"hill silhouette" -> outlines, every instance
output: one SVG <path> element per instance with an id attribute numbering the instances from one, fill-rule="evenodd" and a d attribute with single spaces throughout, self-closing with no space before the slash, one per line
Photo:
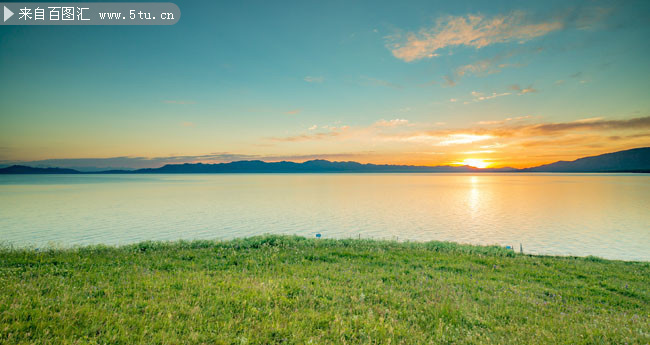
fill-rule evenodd
<path id="1" fill-rule="evenodd" d="M 37 168 L 21 165 L 12 165 L 12 166 L 0 169 L 0 174 L 81 174 L 82 172 L 73 169 L 57 168 Z"/>
<path id="2" fill-rule="evenodd" d="M 650 172 L 650 147 L 644 147 L 599 155 L 581 158 L 573 161 L 560 161 L 553 163 L 531 168 L 521 169 L 522 172 L 646 172 Z"/>
<path id="3" fill-rule="evenodd" d="M 344 162 L 335 162 L 324 160 L 312 160 L 301 163 L 287 161 L 275 162 L 266 162 L 259 160 L 250 160 L 210 164 L 196 163 L 168 164 L 158 168 L 151 168 L 132 170 L 112 170 L 93 172 L 83 172 L 73 169 L 32 167 L 21 165 L 15 165 L 0 169 L 0 174 L 174 174 L 197 173 L 440 173 L 469 172 L 637 172 L 650 173 L 650 147 L 645 147 L 582 158 L 572 161 L 562 161 L 525 169 L 503 168 L 493 168 L 481 169 L 468 166 L 429 166 L 364 164 L 352 161 Z"/>
<path id="4" fill-rule="evenodd" d="M 276 162 L 266 162 L 258 160 L 251 160 L 247 161 L 239 161 L 228 163 L 205 164 L 199 163 L 192 164 L 188 163 L 184 164 L 169 164 L 159 168 L 151 169 L 141 169 L 134 171 L 137 173 L 415 173 L 420 172 L 424 173 L 429 172 L 472 172 L 480 170 L 469 166 L 427 166 L 363 164 L 356 162 L 333 162 L 325 160 L 312 160 L 300 163 L 286 161 Z M 508 170 L 514 170 L 510 168 L 505 168 Z"/>

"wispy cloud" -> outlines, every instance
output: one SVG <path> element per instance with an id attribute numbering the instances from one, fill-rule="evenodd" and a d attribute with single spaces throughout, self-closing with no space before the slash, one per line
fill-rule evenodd
<path id="1" fill-rule="evenodd" d="M 510 52 L 506 54 L 501 54 L 487 59 L 479 60 L 471 64 L 464 65 L 457 68 L 455 72 L 455 77 L 459 78 L 469 74 L 476 75 L 487 75 L 496 73 L 500 71 L 500 69 L 506 67 L 507 64 L 500 63 L 505 59 L 513 55 L 515 52 Z"/>
<path id="2" fill-rule="evenodd" d="M 382 120 L 377 121 L 367 126 L 322 126 L 317 128 L 325 131 L 314 132 L 318 129 L 313 126 L 305 133 L 282 137 L 267 138 L 277 142 L 298 142 L 323 140 L 354 141 L 361 143 L 395 142 L 423 144 L 433 146 L 444 146 L 463 145 L 492 140 L 503 139 L 497 142 L 489 142 L 480 147 L 484 150 L 492 150 L 505 147 L 511 144 L 502 140 L 513 140 L 517 141 L 530 140 L 534 138 L 555 137 L 559 135 L 574 135 L 578 136 L 593 135 L 598 132 L 642 131 L 644 134 L 650 127 L 650 116 L 628 119 L 608 120 L 601 118 L 590 118 L 567 122 L 530 123 L 534 116 L 528 115 L 495 120 L 487 120 L 479 121 L 468 127 L 445 129 L 440 128 L 441 123 L 410 123 L 404 119 Z M 495 97 L 492 95 L 480 97 Z M 615 135 L 610 132 L 609 136 Z"/>
<path id="3" fill-rule="evenodd" d="M 307 141 L 320 140 L 340 135 L 340 132 L 330 131 L 332 132 L 322 132 L 311 134 L 302 134 L 293 136 L 279 137 L 272 137 L 268 139 L 279 142 L 296 142 Z"/>
<path id="4" fill-rule="evenodd" d="M 538 90 L 532 87 L 534 86 L 530 85 L 528 87 L 524 88 L 517 84 L 514 84 L 510 86 L 510 89 L 515 91 L 519 94 L 517 95 L 522 95 L 530 93 L 534 93 L 538 92 Z"/>
<path id="5" fill-rule="evenodd" d="M 488 140 L 495 137 L 489 134 L 456 133 L 447 131 L 419 131 L 416 132 L 384 137 L 384 140 L 425 144 L 433 146 L 447 146 L 468 144 Z"/>
<path id="6" fill-rule="evenodd" d="M 486 95 L 486 94 L 479 92 L 473 91 L 472 90 L 471 95 L 473 97 L 471 101 L 465 101 L 464 104 L 468 104 L 470 103 L 483 101 L 505 96 L 511 95 L 512 94 L 508 92 L 502 93 L 498 93 L 494 92 L 491 94 Z"/>
<path id="7" fill-rule="evenodd" d="M 300 134 L 281 137 L 271 137 L 267 139 L 277 142 L 298 142 L 309 141 L 322 140 L 338 136 L 342 134 L 347 131 L 350 127 L 346 125 L 336 126 L 325 125 L 318 127 L 316 124 L 308 128 L 309 133 Z M 315 132 L 319 127 L 322 131 Z"/>
<path id="8" fill-rule="evenodd" d="M 457 85 L 457 82 L 452 76 L 446 75 L 443 77 L 445 81 L 444 85 L 447 86 L 452 87 Z"/>
<path id="9" fill-rule="evenodd" d="M 383 119 L 376 122 L 375 121 L 375 126 L 384 127 L 390 127 L 405 126 L 409 125 L 409 121 L 405 119 L 399 119 L 385 120 Z"/>
<path id="10" fill-rule="evenodd" d="M 540 47 L 528 48 L 519 47 L 519 48 L 509 50 L 489 58 L 482 59 L 468 64 L 462 65 L 454 69 L 452 73 L 444 76 L 446 86 L 454 86 L 463 78 L 469 76 L 478 76 L 480 77 L 498 73 L 505 68 L 520 67 L 527 65 L 523 61 L 510 62 L 507 60 L 517 55 L 521 57 L 542 52 L 543 48 Z"/>
<path id="11" fill-rule="evenodd" d="M 560 29 L 565 26 L 561 20 L 551 20 L 536 22 L 532 21 L 526 13 L 521 11 L 515 11 L 505 15 L 499 15 L 492 17 L 487 17 L 483 15 L 449 16 L 439 18 L 434 26 L 430 28 L 422 28 L 417 32 L 409 32 L 405 35 L 396 35 L 390 36 L 388 46 L 394 56 L 399 59 L 408 62 L 434 57 L 438 55 L 437 51 L 446 47 L 461 46 L 473 47 L 479 49 L 492 44 L 516 41 L 522 43 Z"/>
<path id="12" fill-rule="evenodd" d="M 640 133 L 636 134 L 630 135 L 619 136 L 621 135 L 607 137 L 610 140 L 616 141 L 619 140 L 637 139 L 640 138 L 650 138 L 650 133 Z"/>
<path id="13" fill-rule="evenodd" d="M 303 80 L 306 82 L 311 83 L 320 83 L 324 82 L 324 77 L 320 76 L 305 76 Z"/>
<path id="14" fill-rule="evenodd" d="M 478 124 L 481 125 L 498 125 L 507 123 L 513 121 L 519 121 L 529 119 L 533 117 L 529 115 L 527 116 L 511 117 L 500 120 L 493 120 L 475 122 Z"/>
<path id="15" fill-rule="evenodd" d="M 601 130 L 650 129 L 650 116 L 619 120 L 605 120 L 601 118 L 579 120 L 570 122 L 556 123 L 551 123 L 535 125 L 525 128 L 525 130 L 534 133 L 554 133 L 572 130 Z"/>
<path id="16" fill-rule="evenodd" d="M 492 139 L 493 137 L 492 135 L 482 134 L 484 135 L 466 134 L 461 133 L 459 134 L 452 134 L 443 140 L 438 143 L 438 145 L 443 146 L 453 145 L 458 144 L 466 144 Z"/>
<path id="17" fill-rule="evenodd" d="M 296 115 L 300 113 L 301 113 L 302 109 L 295 109 L 285 112 L 285 114 L 290 115 Z"/>
<path id="18" fill-rule="evenodd" d="M 473 151 L 470 151 L 462 152 L 462 154 L 472 155 L 477 154 L 485 154 L 494 153 L 497 151 L 493 150 L 477 150 Z"/>
<path id="19" fill-rule="evenodd" d="M 480 127 L 473 127 L 462 131 L 478 134 L 490 134 L 496 137 L 511 138 L 526 138 L 565 135 L 571 134 L 580 135 L 593 135 L 598 132 L 617 131 L 647 131 L 650 127 L 650 116 L 626 119 L 608 120 L 599 117 L 583 119 L 568 122 L 524 123 L 521 120 L 532 118 L 531 116 L 525 116 L 493 121 L 481 121 L 477 123 Z"/>
<path id="20" fill-rule="evenodd" d="M 477 126 L 462 128 L 439 130 L 428 130 L 414 129 L 413 131 L 381 136 L 387 142 L 415 145 L 419 148 L 430 147 L 437 147 L 448 154 L 479 154 L 492 156 L 498 161 L 509 161 L 518 166 L 530 166 L 530 160 L 539 159 L 538 164 L 547 163 L 550 156 L 554 158 L 567 156 L 567 150 L 572 150 L 570 157 L 578 158 L 588 154 L 601 153 L 605 150 L 612 151 L 649 145 L 650 116 L 636 118 L 611 120 L 592 118 L 566 122 L 534 123 L 521 123 L 530 116 L 524 116 L 495 121 L 480 121 Z M 536 150 L 530 151 L 531 147 L 542 148 L 544 152 L 550 155 L 546 158 L 537 158 L 541 152 Z M 467 151 L 456 151 L 458 147 Z"/>

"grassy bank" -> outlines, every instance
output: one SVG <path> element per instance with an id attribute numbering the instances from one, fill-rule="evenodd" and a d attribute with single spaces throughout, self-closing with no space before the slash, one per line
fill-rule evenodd
<path id="1" fill-rule="evenodd" d="M 206 241 L 164 243 L 150 242 L 121 247 L 90 247 L 45 251 L 0 249 L 0 343 L 43 344 L 183 344 L 187 343 L 246 344 L 286 343 L 299 344 L 367 344 L 484 343 L 539 344 L 560 343 L 583 344 L 614 343 L 646 344 L 650 342 L 650 264 L 583 258 L 521 256 L 499 247 L 478 247 L 435 242 L 427 243 L 404 243 L 361 240 L 315 240 L 296 237 L 266 236 L 224 242 Z"/>

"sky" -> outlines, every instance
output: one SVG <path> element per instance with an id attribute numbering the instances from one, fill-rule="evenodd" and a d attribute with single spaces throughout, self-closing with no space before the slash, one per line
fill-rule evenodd
<path id="1" fill-rule="evenodd" d="M 248 159 L 302 161 L 316 159 L 369 163 L 426 165 L 471 164 L 479 166 L 519 168 L 650 145 L 650 23 L 649 1 L 337 1 L 176 1 L 183 16 L 174 26 L 0 26 L 0 164 L 29 163 L 33 165 L 94 169 L 156 167 L 170 163 L 198 162 L 211 163 Z"/>

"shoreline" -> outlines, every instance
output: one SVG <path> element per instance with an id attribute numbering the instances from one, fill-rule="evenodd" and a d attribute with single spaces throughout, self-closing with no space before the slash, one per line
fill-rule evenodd
<path id="1" fill-rule="evenodd" d="M 41 246 L 30 244 L 22 245 L 0 241 L 0 256 L 10 252 L 52 253 L 74 251 L 103 250 L 126 250 L 140 246 L 151 246 L 162 249 L 170 249 L 178 246 L 191 248 L 196 247 L 202 248 L 209 247 L 227 247 L 236 245 L 235 243 L 264 238 L 295 238 L 306 241 L 325 242 L 361 242 L 374 243 L 379 246 L 389 245 L 403 246 L 414 249 L 420 248 L 435 248 L 448 251 L 459 250 L 467 252 L 486 253 L 494 252 L 504 256 L 525 256 L 541 258 L 570 259 L 596 261 L 605 261 L 629 263 L 645 263 L 650 264 L 650 260 L 639 260 L 611 259 L 595 255 L 547 254 L 520 252 L 515 248 L 510 248 L 497 244 L 475 244 L 450 241 L 430 240 L 423 241 L 411 240 L 400 240 L 384 238 L 359 238 L 355 237 L 339 238 L 313 238 L 300 235 L 295 235 L 264 233 L 264 234 L 224 239 L 219 238 L 209 239 L 184 239 L 162 240 L 147 240 L 128 243 L 110 244 L 101 243 L 79 244 L 68 245 L 54 242 Z"/>

